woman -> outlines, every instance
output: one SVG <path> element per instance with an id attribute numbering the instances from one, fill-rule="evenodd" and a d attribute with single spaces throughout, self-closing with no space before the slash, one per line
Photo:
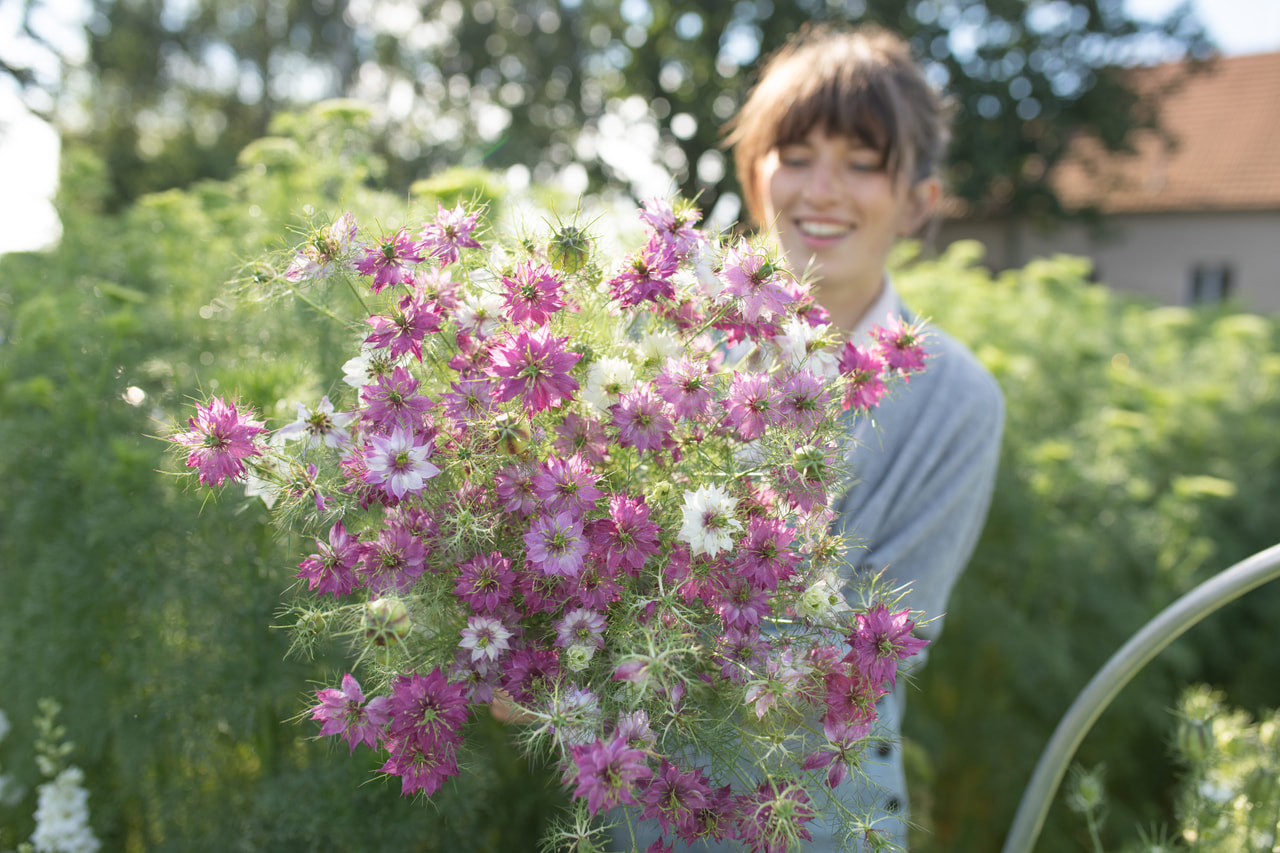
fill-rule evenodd
<path id="1" fill-rule="evenodd" d="M 908 316 L 884 267 L 895 240 L 913 234 L 927 221 L 941 197 L 940 167 L 948 136 L 945 108 L 900 38 L 882 30 L 815 27 L 801 32 L 767 62 L 756 86 L 730 126 L 729 138 L 750 218 L 775 237 L 794 273 L 808 273 L 833 325 L 857 339 L 890 316 Z M 927 369 L 881 403 L 873 423 L 854 422 L 852 464 L 857 482 L 839 502 L 839 529 L 857 543 L 847 557 L 857 573 L 882 571 L 889 584 L 911 586 L 906 603 L 933 619 L 916 632 L 935 639 L 950 590 L 970 557 L 986 517 L 993 486 L 1003 420 L 1003 401 L 995 380 L 962 344 L 931 326 Z M 901 723 L 902 680 L 881 704 L 880 715 L 888 740 L 869 757 L 873 791 L 851 784 L 849 799 L 878 809 L 874 831 L 906 848 L 906 789 L 896 737 Z M 815 830 L 812 850 L 835 849 L 841 839 L 829 831 L 823 840 Z"/>

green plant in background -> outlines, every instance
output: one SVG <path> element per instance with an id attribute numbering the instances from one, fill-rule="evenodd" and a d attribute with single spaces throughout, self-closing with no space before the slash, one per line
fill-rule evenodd
<path id="1" fill-rule="evenodd" d="M 1280 361 L 1276 323 L 1271 319 L 1216 310 L 1152 307 L 1089 283 L 1087 261 L 1059 256 L 996 276 L 979 266 L 981 249 L 961 243 L 936 260 L 905 264 L 898 281 L 912 303 L 969 344 L 1003 384 L 1007 403 L 1007 427 L 993 508 L 975 556 L 952 597 L 946 629 L 908 702 L 907 731 L 931 758 L 931 825 L 912 849 L 999 850 L 1031 769 L 1061 716 L 1095 671 L 1148 619 L 1206 577 L 1275 542 L 1275 507 L 1280 504 Z M 1160 738 L 1181 685 L 1202 680 L 1221 686 L 1245 708 L 1277 703 L 1277 650 L 1269 629 L 1278 591 L 1266 587 L 1205 621 L 1164 652 L 1117 699 L 1082 746 L 1079 759 L 1088 765 L 1106 762 L 1112 791 L 1104 843 L 1121 827 L 1169 820 L 1172 770 Z M 1082 842 L 1079 819 L 1055 807 L 1037 851 L 1079 850 Z"/>

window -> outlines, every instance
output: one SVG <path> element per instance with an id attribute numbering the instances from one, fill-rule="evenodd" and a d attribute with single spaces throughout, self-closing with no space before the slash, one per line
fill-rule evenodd
<path id="1" fill-rule="evenodd" d="M 1192 270 L 1190 282 L 1190 303 L 1195 304 L 1214 304 L 1224 302 L 1230 295 L 1233 277 L 1231 267 L 1225 263 L 1216 264 L 1198 264 Z"/>

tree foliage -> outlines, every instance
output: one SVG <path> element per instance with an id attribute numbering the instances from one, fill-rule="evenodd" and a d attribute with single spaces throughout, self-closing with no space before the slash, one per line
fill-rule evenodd
<path id="1" fill-rule="evenodd" d="M 720 146 L 720 128 L 743 98 L 757 60 L 808 20 L 875 22 L 908 36 L 933 80 L 949 92 L 958 108 L 950 178 L 955 194 L 981 212 L 1063 215 L 1048 179 L 1073 133 L 1090 133 L 1111 149 L 1125 145 L 1134 129 L 1157 123 L 1156 103 L 1140 102 L 1121 70 L 1148 57 L 1202 57 L 1210 50 L 1205 35 L 1185 8 L 1154 24 L 1129 19 L 1122 0 L 752 0 L 711 4 L 689 0 L 452 0 L 421 4 L 379 0 L 246 0 L 233 4 L 202 0 L 93 0 L 84 61 L 67 56 L 62 81 L 15 62 L 2 69 L 31 90 L 62 88 L 62 111 L 105 156 L 115 205 L 144 192 L 230 174 L 236 151 L 263 132 L 275 110 L 341 94 L 376 104 L 390 187 L 404 189 L 416 178 L 455 164 L 527 168 L 533 181 L 563 180 L 572 189 L 624 186 L 641 195 L 664 189 L 670 174 L 686 197 L 697 197 L 708 210 L 736 186 Z M 37 25 L 50 0 L 21 0 L 28 40 L 51 42 Z"/>

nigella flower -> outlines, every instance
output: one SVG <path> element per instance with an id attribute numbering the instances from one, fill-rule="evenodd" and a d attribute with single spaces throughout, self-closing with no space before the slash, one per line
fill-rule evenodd
<path id="1" fill-rule="evenodd" d="M 927 354 L 923 345 L 923 338 L 917 328 L 903 323 L 901 317 L 890 314 L 886 318 L 886 324 L 872 328 L 871 335 L 877 342 L 889 368 L 904 373 L 904 381 L 911 372 L 923 370 Z"/>
<path id="2" fill-rule="evenodd" d="M 431 399 L 417 393 L 419 382 L 405 367 L 396 366 L 389 375 L 379 376 L 374 384 L 361 386 L 361 399 L 365 407 L 363 414 L 364 419 L 386 430 L 413 428 L 421 423 L 424 415 L 433 405 Z"/>
<path id="3" fill-rule="evenodd" d="M 312 708 L 311 719 L 324 721 L 319 735 L 324 736 L 338 734 L 345 738 L 352 754 L 357 743 L 362 743 L 372 749 L 376 749 L 382 728 L 390 718 L 389 706 L 391 701 L 385 697 L 375 697 L 366 704 L 360 684 L 349 672 L 342 678 L 341 689 L 326 688 L 315 692 L 320 704 Z"/>
<path id="4" fill-rule="evenodd" d="M 724 401 L 727 419 L 738 431 L 740 437 L 745 441 L 750 441 L 763 435 L 766 429 L 778 422 L 781 396 L 772 383 L 769 375 L 762 373 L 740 373 L 735 371 L 731 386 Z"/>
<path id="5" fill-rule="evenodd" d="M 699 767 L 685 772 L 665 758 L 660 763 L 659 771 L 643 787 L 639 800 L 644 807 L 641 815 L 642 819 L 656 819 L 664 832 L 675 831 L 681 839 L 687 842 L 695 841 L 699 833 L 697 818 L 699 811 L 708 807 L 711 792 L 709 780 Z"/>
<path id="6" fill-rule="evenodd" d="M 546 707 L 546 713 L 550 720 L 547 728 L 559 745 L 582 746 L 590 743 L 596 739 L 601 715 L 598 698 L 593 692 L 572 685 L 567 691 L 554 693 Z"/>
<path id="7" fill-rule="evenodd" d="M 726 252 L 719 276 L 726 286 L 722 294 L 741 300 L 739 304 L 742 316 L 747 323 L 751 324 L 768 315 L 783 313 L 795 298 L 786 286 L 787 276 L 760 250 L 752 249 L 743 241 Z"/>
<path id="8" fill-rule="evenodd" d="M 778 519 L 754 517 L 749 520 L 746 534 L 738 543 L 735 549 L 736 557 L 735 565 L 741 575 L 751 581 L 754 585 L 772 592 L 776 590 L 780 581 L 792 575 L 799 559 L 789 546 L 795 537 L 795 531 Z"/>
<path id="9" fill-rule="evenodd" d="M 422 248 L 440 262 L 441 266 L 446 266 L 458 260 L 461 248 L 480 248 L 480 243 L 470 236 L 477 226 L 478 213 L 467 213 L 460 202 L 451 210 L 446 210 L 438 203 L 438 211 L 436 219 L 425 226 L 421 234 Z"/>
<path id="10" fill-rule="evenodd" d="M 365 249 L 365 254 L 353 263 L 354 269 L 362 274 L 373 276 L 372 288 L 375 293 L 379 293 L 389 285 L 408 284 L 412 282 L 414 266 L 422 262 L 421 247 L 419 243 L 410 239 L 404 227 L 394 234 L 379 241 L 372 247 Z"/>
<path id="11" fill-rule="evenodd" d="M 683 206 L 677 211 L 669 200 L 656 197 L 641 202 L 642 212 L 638 215 L 655 233 L 669 245 L 674 253 L 681 257 L 686 256 L 704 242 L 705 238 L 693 227 L 701 217 L 701 212 L 691 205 Z"/>
<path id="12" fill-rule="evenodd" d="M 614 357 L 603 357 L 591 363 L 588 372 L 586 385 L 581 395 L 582 400 L 589 403 L 601 412 L 608 411 L 611 406 L 618 401 L 620 395 L 632 389 L 635 384 L 635 372 L 632 363 L 626 359 Z"/>
<path id="13" fill-rule="evenodd" d="M 496 614 L 513 596 L 516 577 L 511 567 L 511 560 L 496 551 L 485 555 L 477 555 L 459 565 L 459 573 L 455 585 L 455 594 L 468 603 L 474 613 Z"/>
<path id="14" fill-rule="evenodd" d="M 803 367 L 826 379 L 833 379 L 838 373 L 839 355 L 828 346 L 830 328 L 829 324 L 814 325 L 797 317 L 792 317 L 783 324 L 782 333 L 773 338 L 774 344 L 778 347 L 783 363 L 795 370 Z"/>
<path id="15" fill-rule="evenodd" d="M 479 293 L 466 293 L 456 312 L 455 317 L 459 330 L 482 340 L 490 336 L 500 327 L 503 317 L 502 311 L 503 305 L 502 297 L 498 293 L 481 292 Z"/>
<path id="16" fill-rule="evenodd" d="M 294 281 L 326 278 L 332 271 L 333 262 L 346 252 L 357 231 L 357 226 L 353 215 L 349 211 L 324 230 L 316 232 L 307 242 L 300 247 L 297 254 L 284 273 L 285 280 Z"/>
<path id="17" fill-rule="evenodd" d="M 535 491 L 533 481 L 536 470 L 531 463 L 519 462 L 499 470 L 495 475 L 494 493 L 503 511 L 509 513 L 525 516 L 532 514 L 537 508 L 540 499 Z"/>
<path id="18" fill-rule="evenodd" d="M 550 319 L 551 315 L 563 308 L 565 303 L 561 293 L 562 284 L 547 264 L 535 265 L 531 262 L 525 261 L 517 264 L 510 277 L 502 277 L 502 283 L 506 288 L 504 303 L 512 320 L 520 325 L 531 326 L 542 326 Z"/>
<path id="19" fill-rule="evenodd" d="M 801 370 L 787 379 L 783 385 L 778 410 L 786 424 L 806 434 L 813 434 L 830 409 L 831 394 L 823 380 L 806 368 Z"/>
<path id="20" fill-rule="evenodd" d="M 603 635 L 606 625 L 604 616 L 592 609 L 578 608 L 569 612 L 555 624 L 557 634 L 555 645 L 563 647 L 578 645 L 586 645 L 601 649 L 604 644 Z"/>
<path id="21" fill-rule="evenodd" d="M 595 487 L 598 477 L 583 457 L 575 455 L 565 459 L 555 456 L 548 457 L 541 467 L 541 471 L 532 477 L 531 484 L 536 496 L 543 501 L 549 513 L 568 513 L 578 518 L 594 508 L 597 500 L 604 496 L 604 492 Z"/>
<path id="22" fill-rule="evenodd" d="M 449 683 L 437 666 L 425 676 L 414 673 L 400 676 L 392 686 L 389 709 L 391 717 L 387 731 L 389 738 L 405 739 L 429 752 L 435 744 L 459 740 L 459 730 L 468 717 L 466 693 L 464 686 Z"/>
<path id="23" fill-rule="evenodd" d="M 397 524 L 391 524 L 380 531 L 377 539 L 361 544 L 360 559 L 357 569 L 363 577 L 365 585 L 376 594 L 380 595 L 391 590 L 405 592 L 425 570 L 426 549 L 422 542 L 409 531 Z"/>
<path id="24" fill-rule="evenodd" d="M 662 397 L 672 406 L 676 418 L 681 420 L 702 417 L 709 409 L 712 398 L 712 378 L 706 362 L 694 360 L 685 355 L 677 359 L 668 359 L 664 368 L 654 380 L 654 386 Z"/>
<path id="25" fill-rule="evenodd" d="M 331 591 L 335 596 L 348 595 L 357 585 L 355 566 L 360 556 L 360 544 L 357 539 L 347 533 L 342 522 L 338 521 L 331 527 L 327 543 L 315 540 L 320 553 L 311 555 L 300 563 L 297 577 L 308 580 L 310 590 L 323 594 Z"/>
<path id="26" fill-rule="evenodd" d="M 473 660 L 487 659 L 495 662 L 503 652 L 509 649 L 508 641 L 512 634 L 499 620 L 485 616 L 472 616 L 468 621 L 467 626 L 461 630 L 462 639 L 459 646 L 470 651 Z"/>
<path id="27" fill-rule="evenodd" d="M 623 739 L 615 737 L 606 744 L 599 740 L 592 744 L 571 747 L 573 766 L 571 772 L 576 783 L 575 796 L 586 799 L 589 812 L 594 815 L 623 803 L 635 804 L 634 793 L 637 785 L 652 777 L 652 772 L 646 763 L 646 754 L 629 746 Z"/>
<path id="28" fill-rule="evenodd" d="M 276 435 L 287 441 L 303 439 L 305 448 L 312 449 L 324 446 L 339 448 L 344 447 L 351 441 L 347 428 L 356 417 L 353 413 L 337 412 L 326 394 L 316 409 L 310 409 L 299 402 L 297 420 L 277 430 Z"/>
<path id="29" fill-rule="evenodd" d="M 396 308 L 387 315 L 374 315 L 367 319 L 373 330 L 365 339 L 365 343 L 379 349 L 385 348 L 393 359 L 409 352 L 421 362 L 422 344 L 426 335 L 440 330 L 440 316 L 434 309 L 434 305 L 426 301 L 422 294 L 416 293 L 402 298 Z"/>
<path id="30" fill-rule="evenodd" d="M 497 408 L 492 395 L 493 387 L 492 381 L 483 377 L 462 378 L 450 385 L 451 390 L 441 396 L 445 414 L 455 422 L 459 428 L 464 428 L 492 413 Z"/>
<path id="31" fill-rule="evenodd" d="M 641 452 L 661 450 L 674 425 L 668 416 L 666 402 L 646 385 L 638 388 L 633 392 L 622 394 L 617 404 L 612 407 L 613 424 L 619 431 L 619 444 L 624 447 L 631 446 Z"/>
<path id="32" fill-rule="evenodd" d="M 631 748 L 642 750 L 650 750 L 656 743 L 656 735 L 651 729 L 648 713 L 642 710 L 623 712 L 619 714 L 614 737 L 624 740 Z"/>
<path id="33" fill-rule="evenodd" d="M 427 459 L 431 454 L 431 441 L 420 443 L 416 433 L 398 426 L 389 436 L 370 436 L 370 443 L 364 455 L 366 471 L 364 479 L 369 484 L 380 487 L 388 494 L 400 500 L 408 493 L 421 493 L 426 481 L 440 473 L 439 469 Z"/>
<path id="34" fill-rule="evenodd" d="M 891 614 L 882 602 L 866 613 L 857 615 L 857 629 L 848 637 L 852 648 L 846 658 L 877 684 L 887 681 L 893 686 L 896 682 L 897 667 L 900 661 L 916 654 L 927 645 L 929 641 L 913 637 L 910 633 L 915 626 L 907 610 Z"/>
<path id="35" fill-rule="evenodd" d="M 732 546 L 735 534 L 741 530 L 741 523 L 732 516 L 738 500 L 730 496 L 721 486 L 707 484 L 694 491 L 685 493 L 682 510 L 683 522 L 677 539 L 689 545 L 693 556 L 705 554 L 712 557 Z"/>
<path id="36" fill-rule="evenodd" d="M 529 562 L 543 573 L 576 577 L 582 570 L 584 557 L 588 550 L 580 517 L 569 511 L 541 517 L 523 537 Z"/>
<path id="37" fill-rule="evenodd" d="M 882 377 L 887 364 L 880 354 L 868 348 L 859 347 L 852 342 L 847 342 L 841 353 L 838 369 L 847 381 L 843 404 L 843 409 L 868 410 L 878 405 L 886 390 Z"/>
<path id="38" fill-rule="evenodd" d="M 737 628 L 728 628 L 718 639 L 717 646 L 722 664 L 721 675 L 733 683 L 743 684 L 752 676 L 762 671 L 768 646 L 755 626 L 744 630 Z"/>
<path id="39" fill-rule="evenodd" d="M 403 797 L 420 791 L 427 797 L 439 790 L 447 778 L 457 775 L 459 771 L 456 760 L 456 753 L 459 737 L 447 738 L 425 743 L 410 737 L 388 737 L 386 744 L 390 756 L 379 771 L 401 778 Z"/>
<path id="40" fill-rule="evenodd" d="M 727 628 L 748 631 L 759 625 L 762 618 L 770 612 L 770 596 L 768 591 L 739 576 L 730 576 L 724 580 L 713 608 L 719 613 Z"/>
<path id="41" fill-rule="evenodd" d="M 592 609 L 605 610 L 612 603 L 621 598 L 622 586 L 618 583 L 616 572 L 611 571 L 597 560 L 589 561 L 576 579 L 576 584 L 571 601 L 573 605 Z"/>
<path id="42" fill-rule="evenodd" d="M 527 704 L 539 701 L 554 690 L 561 676 L 561 667 L 558 650 L 526 647 L 513 650 L 510 656 L 503 676 L 502 685 L 518 703 Z"/>
<path id="43" fill-rule="evenodd" d="M 553 338 L 547 328 L 531 331 L 522 329 L 505 343 L 493 349 L 488 373 L 497 378 L 497 399 L 504 402 L 519 396 L 534 415 L 568 399 L 579 389 L 579 383 L 568 374 L 581 357 L 580 353 L 571 352 L 565 349 L 568 338 Z"/>
<path id="44" fill-rule="evenodd" d="M 602 554 L 606 565 L 612 571 L 623 570 L 633 574 L 642 569 L 648 557 L 658 552 L 660 528 L 650 520 L 650 510 L 643 497 L 634 498 L 624 495 L 612 495 L 609 502 L 609 518 L 593 521 L 588 532 L 593 545 L 593 553 Z"/>
<path id="45" fill-rule="evenodd" d="M 679 260 L 668 242 L 655 234 L 649 241 L 643 250 L 629 257 L 624 264 L 623 271 L 608 283 L 611 297 L 625 306 L 634 306 L 646 301 L 671 300 L 675 295 L 675 288 L 671 278 L 678 270 Z"/>
<path id="46" fill-rule="evenodd" d="M 399 359 L 391 356 L 385 349 L 375 349 L 363 344 L 360 353 L 346 361 L 342 366 L 344 383 L 358 389 L 362 386 L 376 382 L 378 378 L 390 374 Z"/>
<path id="47" fill-rule="evenodd" d="M 767 781 L 762 783 L 754 794 L 742 796 L 744 801 L 739 808 L 738 837 L 748 845 L 754 853 L 783 853 L 798 848 L 801 840 L 813 840 L 805 825 L 817 816 L 802 785 Z"/>
<path id="48" fill-rule="evenodd" d="M 569 412 L 562 422 L 553 427 L 556 437 L 553 443 L 553 449 L 562 456 L 581 454 L 590 464 L 601 465 L 606 462 L 609 439 L 604 427 L 596 420 L 584 417 L 574 412 Z"/>
<path id="49" fill-rule="evenodd" d="M 824 726 L 830 727 L 833 732 L 840 730 L 841 726 L 869 726 L 878 719 L 877 702 L 888 692 L 881 686 L 862 673 L 845 671 L 829 674 L 826 679 Z"/>
<path id="50" fill-rule="evenodd" d="M 219 397 L 215 397 L 203 406 L 198 406 L 195 416 L 189 419 L 190 431 L 171 437 L 170 442 L 192 449 L 187 458 L 187 467 L 198 467 L 200 483 L 211 486 L 221 485 L 227 478 L 239 480 L 246 470 L 242 460 L 248 457 L 262 455 L 254 443 L 254 437 L 266 431 L 262 422 L 253 420 L 248 412 L 241 410 Z"/>

